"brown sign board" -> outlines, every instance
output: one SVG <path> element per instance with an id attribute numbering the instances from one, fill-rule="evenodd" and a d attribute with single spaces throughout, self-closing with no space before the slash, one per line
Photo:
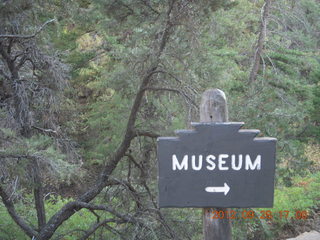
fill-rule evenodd
<path id="1" fill-rule="evenodd" d="M 157 142 L 158 146 L 157 152 L 159 169 L 158 177 L 159 191 L 159 207 L 251 207 L 273 207 L 276 141 L 275 138 L 256 137 L 260 130 L 243 130 L 239 129 L 245 124 L 240 122 L 224 122 L 222 123 L 191 123 L 195 130 L 180 130 L 176 131 L 177 137 L 159 137 Z"/>

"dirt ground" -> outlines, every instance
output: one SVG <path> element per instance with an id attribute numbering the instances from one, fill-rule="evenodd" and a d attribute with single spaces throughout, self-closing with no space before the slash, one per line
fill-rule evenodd
<path id="1" fill-rule="evenodd" d="M 320 240 L 320 205 L 318 208 L 312 211 L 312 213 L 308 219 L 304 220 L 296 220 L 289 226 L 286 227 L 279 237 L 278 240 L 289 240 L 287 239 L 294 240 Z"/>

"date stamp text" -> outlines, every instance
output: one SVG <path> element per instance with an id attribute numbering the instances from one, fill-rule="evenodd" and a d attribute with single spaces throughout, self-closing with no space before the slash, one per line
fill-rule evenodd
<path id="1" fill-rule="evenodd" d="M 286 210 L 280 211 L 276 211 L 274 212 L 270 210 L 258 210 L 260 211 L 247 210 L 237 211 L 233 210 L 223 211 L 214 210 L 212 211 L 211 212 L 211 218 L 214 219 L 262 219 L 271 220 L 276 217 L 282 219 L 289 219 L 306 220 L 308 217 L 308 211 L 304 210 L 291 212 Z"/>

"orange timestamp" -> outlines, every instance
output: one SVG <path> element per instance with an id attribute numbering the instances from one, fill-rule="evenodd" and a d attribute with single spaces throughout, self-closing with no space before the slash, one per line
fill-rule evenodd
<path id="1" fill-rule="evenodd" d="M 243 211 L 228 210 L 224 211 L 220 210 L 212 210 L 211 213 L 212 214 L 211 218 L 214 219 L 264 219 L 271 220 L 275 217 L 277 217 L 281 219 L 293 219 L 306 220 L 308 217 L 308 211 L 304 210 L 291 212 L 287 210 L 277 211 L 274 212 L 270 210 L 261 210 L 257 211 L 251 210 L 241 210 Z M 293 212 L 293 217 L 292 215 Z"/>

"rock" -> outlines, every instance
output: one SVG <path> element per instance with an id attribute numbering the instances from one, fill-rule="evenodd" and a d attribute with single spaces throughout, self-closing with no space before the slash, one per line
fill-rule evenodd
<path id="1" fill-rule="evenodd" d="M 311 232 L 306 232 L 300 235 L 295 238 L 290 238 L 286 240 L 320 240 L 320 233 L 316 231 L 309 231 Z"/>

